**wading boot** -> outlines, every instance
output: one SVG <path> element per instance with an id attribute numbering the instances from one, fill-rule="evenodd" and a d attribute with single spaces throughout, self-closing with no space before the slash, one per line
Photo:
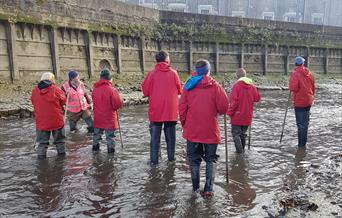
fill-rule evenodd
<path id="1" fill-rule="evenodd" d="M 99 145 L 97 144 L 98 145 L 94 145 L 93 144 L 92 151 L 99 151 Z"/>
<path id="2" fill-rule="evenodd" d="M 196 192 L 199 190 L 200 186 L 200 173 L 199 166 L 195 165 L 196 166 L 190 166 L 191 170 L 191 175 L 192 183 L 193 191 Z"/>
<path id="3" fill-rule="evenodd" d="M 114 153 L 115 151 L 116 150 L 112 147 L 109 147 L 108 149 L 107 147 L 108 153 Z"/>
<path id="4" fill-rule="evenodd" d="M 202 197 L 203 195 L 203 198 L 209 199 L 213 197 L 214 195 L 215 194 L 211 191 L 206 191 L 208 192 L 203 192 Z"/>
<path id="5" fill-rule="evenodd" d="M 58 156 L 65 156 L 67 154 L 64 152 L 58 152 Z"/>
<path id="6" fill-rule="evenodd" d="M 92 117 L 91 116 L 84 119 L 84 120 L 86 123 L 88 127 L 87 126 L 88 133 L 93 133 L 94 132 L 93 123 Z"/>
<path id="7" fill-rule="evenodd" d="M 93 133 L 94 132 L 94 128 L 92 127 L 87 127 L 88 133 Z"/>
<path id="8" fill-rule="evenodd" d="M 46 155 L 39 155 L 36 157 L 40 160 L 46 159 Z"/>

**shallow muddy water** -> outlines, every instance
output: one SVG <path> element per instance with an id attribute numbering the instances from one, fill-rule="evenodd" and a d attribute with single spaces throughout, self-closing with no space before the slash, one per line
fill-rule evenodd
<path id="1" fill-rule="evenodd" d="M 226 185 L 225 174 L 225 151 L 224 144 L 219 145 L 218 153 L 220 157 L 217 167 L 214 190 L 216 194 L 210 201 L 192 193 L 189 168 L 186 159 L 185 141 L 181 136 L 180 124 L 177 129 L 176 162 L 167 163 L 165 144 L 162 136 L 162 161 L 157 167 L 152 167 L 148 164 L 149 156 L 149 137 L 146 105 L 122 109 L 120 116 L 124 148 L 121 148 L 118 136 L 115 155 L 107 155 L 106 146 L 102 144 L 100 153 L 92 153 L 91 148 L 92 136 L 86 134 L 86 129 L 83 123 L 78 133 L 70 134 L 67 127 L 67 154 L 65 158 L 56 156 L 55 148 L 50 145 L 47 160 L 37 160 L 33 149 L 34 137 L 34 121 L 30 119 L 0 121 L 0 216 L 22 216 L 83 217 L 87 216 L 98 217 L 102 216 L 125 217 L 269 217 L 262 206 L 271 204 L 276 192 L 286 183 L 297 185 L 303 184 L 307 176 L 306 169 L 308 165 L 320 165 L 325 158 L 342 151 L 342 88 L 338 86 L 332 86 L 319 90 L 311 114 L 308 145 L 305 153 L 297 152 L 297 136 L 293 110 L 289 109 L 282 146 L 278 145 L 287 98 L 287 91 L 276 91 L 262 92 L 262 102 L 256 107 L 251 139 L 251 149 L 246 151 L 244 155 L 237 155 L 228 131 L 229 161 L 229 175 L 230 183 Z M 315 213 L 316 217 L 330 215 L 329 207 L 320 207 Z M 202 164 L 202 177 L 204 176 L 204 168 Z M 222 130 L 223 118 L 220 117 Z"/>

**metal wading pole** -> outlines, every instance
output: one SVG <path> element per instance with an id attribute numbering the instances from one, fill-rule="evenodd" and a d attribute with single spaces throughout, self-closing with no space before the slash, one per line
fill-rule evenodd
<path id="1" fill-rule="evenodd" d="M 248 140 L 248 150 L 250 150 L 251 140 L 251 133 L 252 123 L 249 127 Z"/>
<path id="2" fill-rule="evenodd" d="M 291 97 L 291 92 L 289 92 L 289 94 L 287 104 L 284 118 L 282 128 L 280 139 L 280 144 L 281 144 L 283 136 L 285 124 L 286 123 L 286 119 L 289 105 Z"/>
<path id="3" fill-rule="evenodd" d="M 122 136 L 121 132 L 120 121 L 119 117 L 119 113 L 117 110 L 117 116 L 119 131 L 119 133 L 121 145 L 122 149 L 124 147 L 123 144 Z"/>
<path id="4" fill-rule="evenodd" d="M 227 135 L 228 137 L 227 130 L 227 114 L 224 114 L 224 132 L 225 148 L 225 155 L 226 153 L 225 157 L 226 173 L 226 183 L 229 184 L 228 169 L 228 144 Z M 222 86 L 224 90 L 224 80 L 222 80 Z"/>

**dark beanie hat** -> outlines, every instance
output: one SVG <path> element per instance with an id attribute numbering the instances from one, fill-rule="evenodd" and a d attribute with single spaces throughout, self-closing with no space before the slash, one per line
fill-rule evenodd
<path id="1" fill-rule="evenodd" d="M 106 68 L 104 69 L 100 72 L 100 78 L 103 79 L 109 80 L 113 77 L 112 76 L 111 72 Z"/>
<path id="2" fill-rule="evenodd" d="M 78 75 L 78 73 L 76 71 L 72 70 L 71 71 L 70 70 L 68 74 L 69 80 L 71 80 L 77 77 Z"/>
<path id="3" fill-rule="evenodd" d="M 155 57 L 157 62 L 159 63 L 160 62 L 164 62 L 169 55 L 168 52 L 162 50 L 158 52 Z"/>

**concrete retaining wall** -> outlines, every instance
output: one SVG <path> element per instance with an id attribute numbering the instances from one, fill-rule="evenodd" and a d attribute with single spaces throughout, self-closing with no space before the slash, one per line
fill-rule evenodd
<path id="1" fill-rule="evenodd" d="M 42 72 L 49 71 L 54 72 L 57 77 L 65 78 L 68 71 L 74 69 L 80 72 L 83 77 L 97 76 L 99 70 L 104 67 L 108 67 L 119 73 L 145 73 L 154 66 L 154 54 L 160 49 L 164 49 L 170 52 L 172 64 L 178 71 L 190 72 L 198 58 L 207 58 L 212 64 L 214 72 L 233 72 L 239 67 L 245 67 L 248 71 L 262 74 L 273 73 L 287 74 L 294 68 L 292 63 L 295 56 L 300 55 L 306 57 L 308 66 L 314 73 L 342 74 L 342 28 L 259 20 L 168 12 L 161 12 L 151 9 L 134 6 L 129 6 L 119 2 L 107 0 L 96 1 L 90 0 L 66 0 L 63 4 L 59 1 L 47 0 L 42 5 L 38 5 L 32 0 L 24 0 L 10 1 L 0 0 L 0 72 L 0 80 L 16 80 L 22 78 L 36 80 Z M 159 24 L 175 25 L 183 31 L 181 35 L 178 28 L 172 31 L 174 38 L 150 37 L 143 32 L 157 30 Z M 208 25 L 215 32 L 207 32 L 199 30 L 201 25 Z M 271 36 L 266 38 L 264 30 Z M 123 24 L 127 24 L 125 31 Z M 200 36 L 205 33 L 205 37 Z"/>

